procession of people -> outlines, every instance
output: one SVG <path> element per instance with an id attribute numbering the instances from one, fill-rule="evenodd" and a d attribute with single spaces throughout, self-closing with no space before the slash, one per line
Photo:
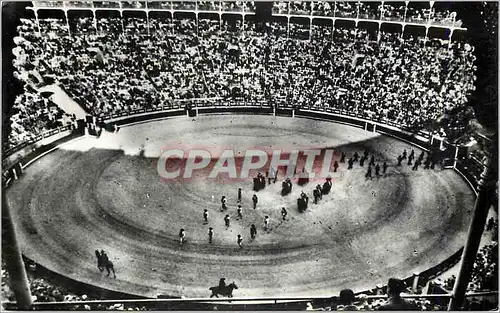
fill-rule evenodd
<path id="1" fill-rule="evenodd" d="M 360 167 L 364 167 L 364 162 L 369 159 L 367 170 L 364 176 L 368 180 L 385 177 L 391 174 L 389 160 L 379 160 L 374 154 L 370 154 L 366 148 L 362 154 L 356 151 L 349 155 L 344 150 L 340 154 L 340 160 L 333 160 L 333 173 L 338 172 L 340 167 L 339 163 L 347 163 L 346 170 L 355 170 L 355 164 L 358 163 Z M 405 149 L 397 158 L 394 169 L 401 167 L 403 160 L 408 160 L 407 164 L 412 171 L 418 171 L 419 166 L 423 164 L 425 165 L 424 169 L 434 168 L 437 161 L 436 155 L 431 152 L 426 152 L 422 151 L 417 158 L 415 155 L 415 149 L 411 150 L 409 155 Z M 254 186 L 253 191 L 257 192 L 275 183 L 278 178 L 279 171 L 271 168 L 263 175 L 260 171 L 254 178 Z M 318 206 L 325 196 L 329 195 L 332 190 L 332 177 L 328 175 L 323 184 L 316 184 L 312 190 L 312 203 Z M 236 211 L 236 221 L 244 221 L 243 208 L 244 189 L 238 186 L 237 190 Z M 228 204 L 228 199 L 225 195 L 221 195 L 221 212 L 226 212 L 223 219 L 226 231 L 231 229 L 231 214 L 227 212 L 230 211 Z M 309 195 L 302 190 L 297 200 L 297 212 L 302 213 L 309 209 Z M 292 179 L 288 176 L 283 180 L 280 194 L 285 197 L 292 193 L 293 186 Z M 289 220 L 288 216 L 290 208 L 283 206 L 279 212 L 281 218 L 277 217 L 276 220 L 282 223 Z M 266 233 L 272 231 L 270 215 L 265 215 L 263 219 L 262 230 Z M 255 240 L 257 236 L 257 229 L 255 221 L 249 226 L 250 240 Z M 258 209 L 259 198 L 255 192 L 251 198 L 252 206 L 254 210 Z M 238 248 L 243 248 L 244 238 L 242 234 L 237 234 L 236 241 Z M 214 228 L 209 226 L 208 237 L 208 241 L 211 245 L 214 239 Z M 203 209 L 203 224 L 208 224 L 209 213 L 207 209 Z M 184 244 L 186 234 L 182 228 L 179 235 L 180 245 Z M 297 176 L 303 178 L 305 171 L 303 170 Z M 245 220 L 252 221 L 252 217 L 246 217 Z"/>

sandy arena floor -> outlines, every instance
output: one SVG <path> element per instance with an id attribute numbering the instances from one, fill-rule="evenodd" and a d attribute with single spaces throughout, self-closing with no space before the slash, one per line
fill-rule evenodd
<path id="1" fill-rule="evenodd" d="M 385 282 L 390 276 L 405 277 L 438 264 L 458 250 L 464 242 L 474 198 L 472 191 L 453 170 L 412 170 L 407 165 L 396 167 L 396 158 L 404 149 L 411 150 L 410 146 L 395 139 L 348 126 L 306 119 L 260 116 L 227 116 L 202 116 L 194 120 L 183 117 L 122 127 L 116 134 L 105 133 L 98 139 L 84 138 L 69 143 L 35 162 L 25 170 L 25 175 L 6 192 L 24 254 L 50 269 L 78 280 L 115 290 L 147 296 L 162 294 L 191 297 L 209 297 L 208 287 L 217 284 L 220 277 L 239 285 L 234 296 L 282 296 L 335 295 L 344 287 L 360 291 Z M 251 209 L 251 180 L 239 182 L 195 180 L 191 182 L 161 181 L 156 169 L 156 160 L 162 148 L 182 144 L 229 147 L 242 150 L 257 146 L 335 147 L 350 154 L 368 149 L 379 160 L 389 162 L 388 174 L 370 181 L 364 178 L 367 164 L 362 168 L 356 163 L 353 170 L 347 171 L 347 164 L 340 164 L 341 177 L 334 182 L 332 193 L 304 213 L 297 213 L 296 200 L 302 189 L 312 196 L 312 186 L 294 187 L 292 195 L 283 198 L 279 193 L 282 174 L 278 183 L 259 192 L 258 210 Z M 105 249 L 117 270 L 117 279 L 108 278 L 97 270 L 94 249 Z M 221 194 L 228 197 L 228 212 L 232 217 L 230 229 L 225 230 L 220 204 Z M 243 189 L 243 220 L 236 220 L 236 198 L 238 186 Z M 186 229 L 187 243 L 181 247 L 177 244 L 180 227 Z M 249 227 L 253 223 L 257 224 L 258 234 L 254 241 L 250 241 Z M 266 233 L 263 228 L 264 215 L 271 216 L 271 230 Z M 215 229 L 214 243 L 209 246 L 207 232 L 210 225 Z M 280 222 L 280 209 L 284 205 L 288 210 L 288 221 Z M 203 225 L 202 212 L 205 207 L 210 211 L 209 224 Z M 244 248 L 237 249 L 236 234 L 244 235 Z"/>

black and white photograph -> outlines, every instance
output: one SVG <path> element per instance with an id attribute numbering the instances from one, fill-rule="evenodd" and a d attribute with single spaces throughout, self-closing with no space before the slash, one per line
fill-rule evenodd
<path id="1" fill-rule="evenodd" d="M 498 37 L 499 1 L 216 1 L 90 0 L 2 1 L 2 128 L 1 311 L 388 311 L 498 311 Z"/>

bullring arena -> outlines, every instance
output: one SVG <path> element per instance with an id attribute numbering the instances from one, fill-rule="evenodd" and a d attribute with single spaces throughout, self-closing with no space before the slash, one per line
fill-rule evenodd
<path id="1" fill-rule="evenodd" d="M 405 149 L 419 155 L 421 150 L 395 138 L 341 124 L 313 119 L 251 115 L 202 115 L 195 118 L 185 116 L 125 125 L 117 132 L 103 132 L 99 138 L 85 136 L 66 143 L 26 167 L 23 176 L 6 191 L 23 254 L 52 271 L 89 284 L 126 293 L 155 297 L 159 294 L 174 296 L 209 297 L 208 287 L 216 285 L 222 276 L 240 288 L 233 293 L 237 297 L 332 295 L 347 287 L 359 292 L 386 282 L 389 277 L 404 277 L 437 265 L 463 247 L 475 195 L 457 172 L 440 168 L 413 171 L 405 164 L 396 167 L 396 158 Z M 365 179 L 366 168 L 355 162 L 353 170 L 347 170 L 347 163 L 341 163 L 331 193 L 302 213 L 297 212 L 296 200 L 302 190 L 311 196 L 314 183 L 300 187 L 294 183 L 292 194 L 282 197 L 279 190 L 285 175 L 280 170 L 277 182 L 258 192 L 259 202 L 256 210 L 251 209 L 252 180 L 233 182 L 226 180 L 162 181 L 155 166 L 164 146 L 181 143 L 203 146 L 231 147 L 239 152 L 254 147 L 331 147 L 348 155 L 366 150 L 380 163 L 386 161 L 389 165 L 387 173 L 371 180 Z M 94 249 L 105 249 L 116 269 L 116 280 L 98 271 Z M 220 208 L 221 195 L 228 197 L 228 212 L 231 216 L 231 226 L 226 230 Z M 237 188 L 242 188 L 243 218 L 238 221 L 236 211 Z M 180 247 L 178 236 L 180 227 L 186 230 L 186 243 Z M 255 240 L 250 240 L 249 226 L 256 223 L 258 233 Z M 266 232 L 262 227 L 265 214 L 271 217 L 270 229 Z M 284 206 L 288 209 L 287 221 L 281 221 L 280 209 Z M 214 241 L 208 244 L 208 226 L 214 227 Z M 236 240 L 237 233 L 244 235 L 243 248 L 239 249 Z M 202 212 L 206 208 L 209 213 L 209 224 L 203 224 Z"/>

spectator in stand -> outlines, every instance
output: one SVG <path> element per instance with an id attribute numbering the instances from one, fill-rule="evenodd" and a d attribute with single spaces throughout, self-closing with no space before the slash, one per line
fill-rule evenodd
<path id="1" fill-rule="evenodd" d="M 342 311 L 358 311 L 359 309 L 358 307 L 353 304 L 355 299 L 355 297 L 354 292 L 350 289 L 345 289 L 341 291 L 339 295 L 339 305 L 337 306 L 337 310 Z"/>
<path id="2" fill-rule="evenodd" d="M 378 310 L 382 311 L 389 310 L 396 310 L 400 311 L 409 310 L 419 310 L 418 306 L 414 302 L 403 299 L 400 295 L 406 289 L 406 285 L 404 281 L 396 278 L 390 278 L 388 282 L 387 289 L 387 294 L 388 298 L 385 304 L 379 307 Z"/>

